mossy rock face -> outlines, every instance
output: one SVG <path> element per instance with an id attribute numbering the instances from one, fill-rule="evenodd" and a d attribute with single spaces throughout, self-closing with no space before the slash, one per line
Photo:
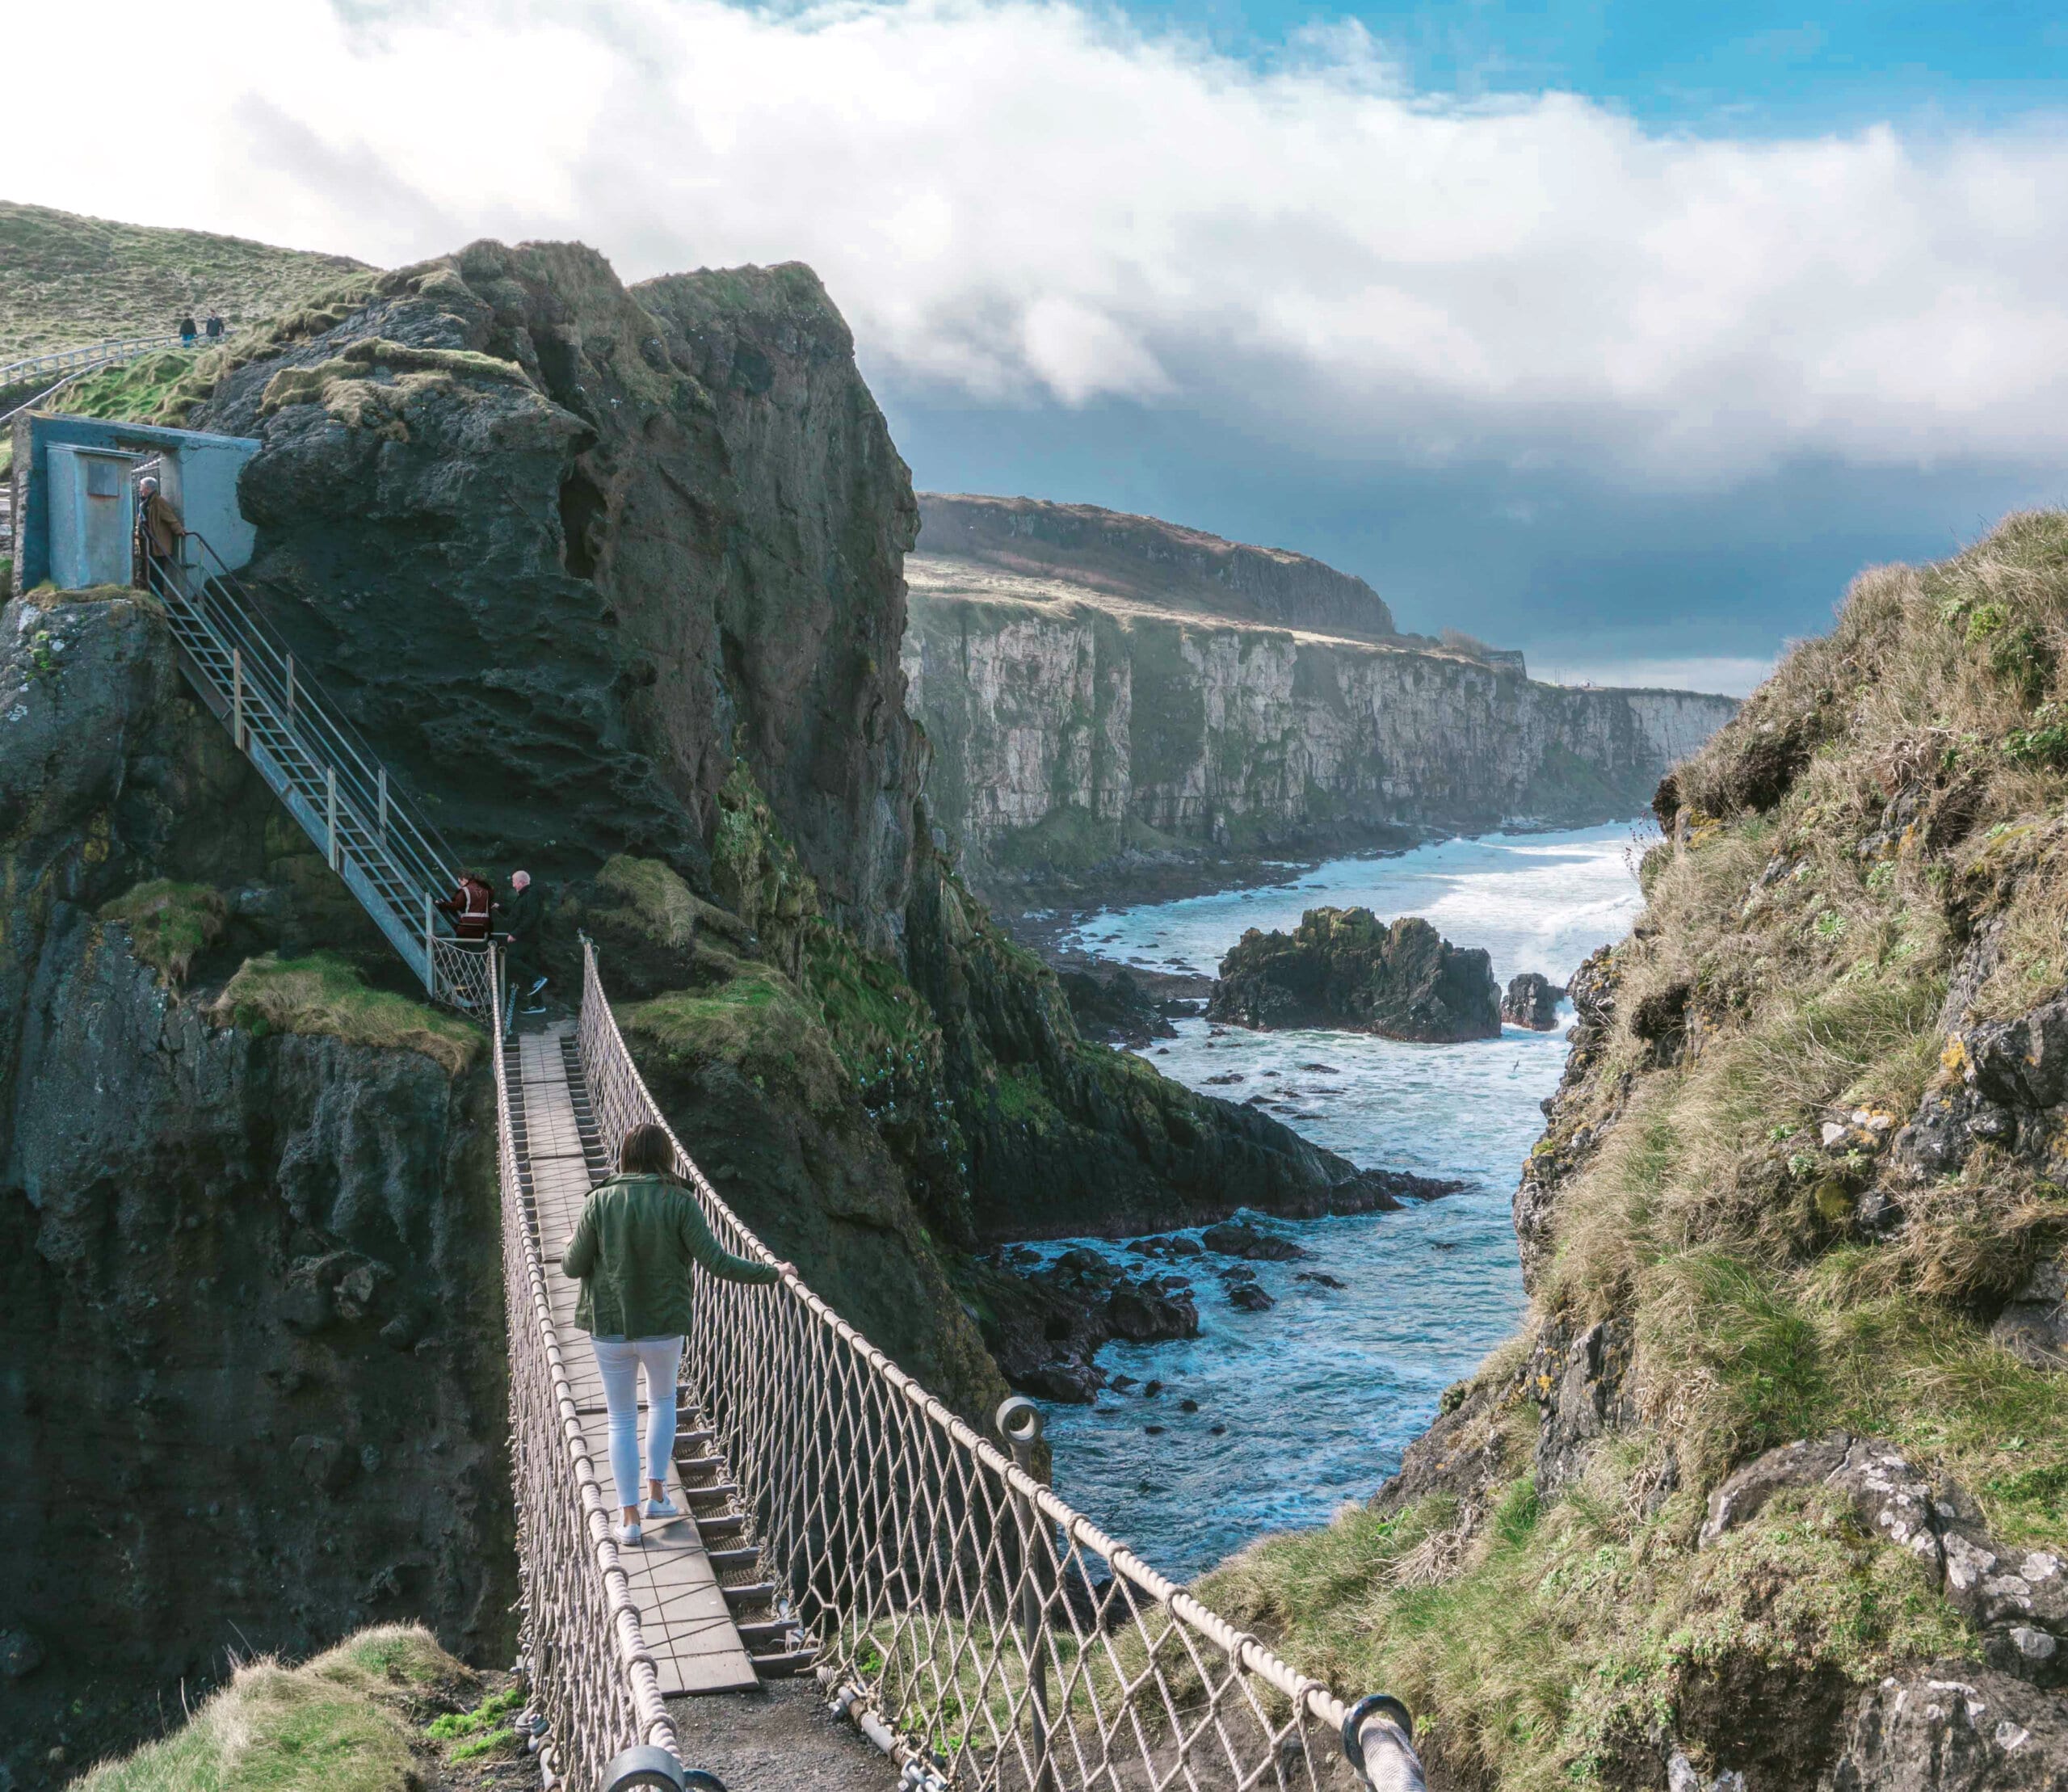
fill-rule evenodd
<path id="1" fill-rule="evenodd" d="M 894 1159 L 811 998 L 774 965 L 736 960 L 729 980 L 627 1005 L 617 1011 L 621 1030 L 655 1098 L 693 1158 L 729 1204 L 773 1250 L 795 1262 L 811 1287 L 899 1364 L 975 1424 L 983 1425 L 1007 1390 L 948 1282 L 941 1260 Z"/>

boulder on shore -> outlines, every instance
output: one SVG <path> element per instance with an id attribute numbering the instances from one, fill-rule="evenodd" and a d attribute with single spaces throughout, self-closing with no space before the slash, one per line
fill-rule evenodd
<path id="1" fill-rule="evenodd" d="M 1511 980 L 1501 1003 L 1500 1012 L 1503 1021 L 1543 1032 L 1555 1029 L 1557 1005 L 1566 998 L 1566 991 L 1540 973 L 1524 972 Z"/>
<path id="2" fill-rule="evenodd" d="M 1309 910 L 1292 934 L 1249 930 L 1222 961 L 1208 1017 L 1256 1029 L 1333 1028 L 1419 1042 L 1452 1042 L 1498 1037 L 1501 1027 L 1500 993 L 1486 950 L 1453 947 L 1421 917 L 1402 917 L 1387 927 L 1365 908 Z"/>

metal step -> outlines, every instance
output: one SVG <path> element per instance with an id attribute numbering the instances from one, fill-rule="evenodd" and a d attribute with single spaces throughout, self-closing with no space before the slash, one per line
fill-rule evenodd
<path id="1" fill-rule="evenodd" d="M 736 1611 L 752 1605 L 771 1604 L 778 1592 L 773 1582 L 763 1580 L 742 1586 L 722 1588 L 729 1608 Z M 711 1558 L 714 1569 L 720 1567 L 717 1554 L 713 1554 Z M 746 1553 L 758 1555 L 758 1551 Z"/>
<path id="2" fill-rule="evenodd" d="M 809 1670 L 818 1660 L 816 1647 L 806 1647 L 784 1654 L 768 1656 L 750 1655 L 757 1673 L 765 1680 L 792 1677 Z"/>
<path id="3" fill-rule="evenodd" d="M 746 1522 L 744 1515 L 734 1513 L 710 1516 L 694 1516 L 693 1521 L 707 1548 L 713 1540 L 733 1541 L 743 1534 Z"/>

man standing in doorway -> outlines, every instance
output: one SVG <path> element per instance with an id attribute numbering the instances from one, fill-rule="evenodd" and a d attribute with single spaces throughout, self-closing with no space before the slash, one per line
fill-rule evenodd
<path id="1" fill-rule="evenodd" d="M 525 1014 L 543 1014 L 545 1004 L 539 999 L 549 982 L 540 954 L 545 903 L 543 891 L 535 884 L 528 871 L 519 869 L 511 877 L 512 899 L 505 913 L 511 989 L 516 990 L 527 982 Z"/>
<path id="2" fill-rule="evenodd" d="M 157 477 L 146 475 L 138 482 L 137 536 L 140 584 L 150 590 L 170 581 L 178 589 L 180 542 L 185 533 L 183 520 L 176 508 L 162 494 Z"/>

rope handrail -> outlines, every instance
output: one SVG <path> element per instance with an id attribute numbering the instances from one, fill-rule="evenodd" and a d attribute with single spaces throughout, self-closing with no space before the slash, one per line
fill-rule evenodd
<path id="1" fill-rule="evenodd" d="M 549 1719 L 539 1745 L 553 1776 L 547 1783 L 595 1792 L 603 1765 L 633 1742 L 683 1753 L 620 1555 L 603 1483 L 585 1434 L 553 1313 L 525 1158 L 518 1149 L 502 1028 L 490 1025 L 497 1101 L 512 1448 L 523 1585 L 520 1608 L 532 1700 Z M 486 953 L 491 1007 L 502 990 L 500 949 Z"/>
<path id="2" fill-rule="evenodd" d="M 1073 1508 L 1031 1471 L 1039 1422 L 1010 1436 L 1011 1457 L 898 1367 L 796 1276 L 785 1273 L 779 1297 L 699 1276 L 695 1326 L 685 1352 L 685 1380 L 722 1442 L 768 1571 L 789 1590 L 798 1619 L 818 1638 L 821 1676 L 888 1718 L 915 1773 L 975 1792 L 1240 1792 L 1262 1785 L 1311 1792 L 1326 1779 L 1349 1714 L 1330 1687 L 1297 1671 Z M 626 1047 L 586 938 L 578 1043 L 595 1127 L 607 1142 L 637 1122 L 668 1125 Z M 680 1172 L 725 1248 L 761 1263 L 779 1260 L 710 1185 L 670 1128 Z"/>

